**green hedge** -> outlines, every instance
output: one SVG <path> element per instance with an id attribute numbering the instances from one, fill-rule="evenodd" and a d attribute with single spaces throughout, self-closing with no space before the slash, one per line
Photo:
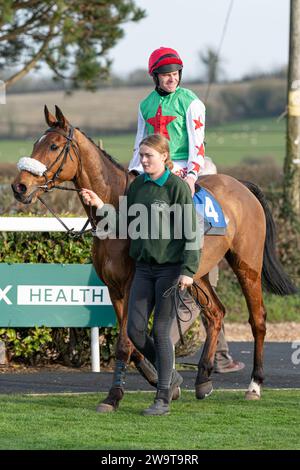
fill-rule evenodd
<path id="1" fill-rule="evenodd" d="M 51 362 L 55 361 L 68 365 L 79 366 L 88 362 L 90 358 L 90 329 L 78 328 L 22 328 L 10 329 L 0 328 L 0 338 L 5 342 L 8 353 L 8 359 L 18 360 L 32 364 Z M 0 262 L 11 263 L 76 263 L 80 264 L 91 263 L 91 252 L 92 236 L 87 234 L 78 239 L 74 239 L 63 233 L 48 233 L 12 232 L 6 233 L 2 232 L 0 236 Z M 114 346 L 117 335 L 117 328 L 100 328 L 100 350 L 102 363 L 108 364 L 114 356 Z"/>
<path id="2" fill-rule="evenodd" d="M 40 233 L 32 232 L 3 232 L 0 237 L 0 262 L 13 263 L 67 263 L 71 264 L 78 263 L 91 263 L 91 250 L 92 236 L 87 234 L 78 239 L 74 239 L 63 233 L 46 232 Z"/>

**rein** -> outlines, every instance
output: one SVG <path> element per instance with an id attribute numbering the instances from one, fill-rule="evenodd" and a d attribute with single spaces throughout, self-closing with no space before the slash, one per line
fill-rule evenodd
<path id="1" fill-rule="evenodd" d="M 51 208 L 39 195 L 37 198 L 51 213 L 59 222 L 66 230 L 67 234 L 75 238 L 81 236 L 85 233 L 90 231 L 94 234 L 96 231 L 96 222 L 93 216 L 92 207 L 90 204 L 89 208 L 90 206 L 90 212 L 87 220 L 82 228 L 79 232 L 74 232 L 74 228 L 69 228 L 63 221 Z M 75 191 L 80 192 L 81 190 L 79 189 L 56 186 L 51 189 L 57 189 Z M 87 229 L 87 227 L 90 222 L 92 228 L 91 229 Z"/>
<path id="2" fill-rule="evenodd" d="M 57 158 L 43 174 L 45 180 L 45 184 L 37 187 L 37 189 L 42 189 L 46 192 L 50 192 L 55 189 L 70 191 L 74 191 L 80 193 L 81 189 L 75 188 L 70 188 L 66 186 L 55 185 L 49 188 L 49 183 L 54 183 L 58 178 L 63 169 L 68 157 L 73 161 L 70 151 L 70 147 L 72 146 L 78 160 L 80 167 L 80 173 L 82 169 L 82 164 L 79 151 L 78 144 L 74 145 L 73 135 L 74 133 L 74 128 L 70 125 L 69 134 L 67 135 L 57 130 L 49 129 L 45 133 L 56 133 L 61 135 L 66 138 L 66 143 Z M 91 231 L 94 235 L 96 232 L 97 223 L 93 214 L 93 210 L 91 204 L 89 207 L 89 213 L 88 218 L 81 230 L 78 232 L 74 232 L 74 228 L 69 228 L 61 219 L 39 195 L 37 198 L 51 213 L 67 231 L 68 235 L 74 237 L 80 237 L 85 233 Z M 47 172 L 61 159 L 59 167 L 51 179 L 47 178 Z M 126 195 L 129 187 L 129 175 L 126 171 L 126 182 L 124 195 Z M 91 226 L 91 229 L 87 229 L 89 222 Z"/>
<path id="3" fill-rule="evenodd" d="M 173 296 L 173 299 L 176 316 L 177 325 L 180 338 L 181 344 L 184 345 L 184 338 L 182 333 L 181 324 L 180 322 L 189 322 L 192 317 L 192 312 L 188 306 L 184 301 L 181 292 L 180 288 L 178 284 L 175 284 L 164 292 L 163 297 L 167 297 L 171 295 Z M 210 301 L 208 296 L 204 290 L 194 281 L 191 288 L 195 292 L 195 296 L 191 294 L 194 300 L 200 309 L 204 309 L 208 306 Z M 180 304 L 183 304 L 185 308 L 189 311 L 189 318 L 185 319 L 181 318 L 179 313 L 180 309 L 179 308 Z M 199 293 L 203 294 L 206 300 L 205 304 L 201 303 L 198 295 Z"/>

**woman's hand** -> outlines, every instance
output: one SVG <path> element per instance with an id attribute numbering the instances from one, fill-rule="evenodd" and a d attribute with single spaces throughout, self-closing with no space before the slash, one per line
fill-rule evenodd
<path id="1" fill-rule="evenodd" d="M 179 279 L 178 280 L 178 284 L 180 288 L 180 290 L 183 290 L 191 286 L 192 286 L 193 282 L 193 278 L 185 275 L 180 275 Z"/>
<path id="2" fill-rule="evenodd" d="M 85 204 L 89 205 L 94 206 L 99 209 L 103 207 L 104 203 L 98 196 L 96 193 L 91 190 L 83 188 L 82 188 L 80 192 L 80 194 L 82 197 Z"/>

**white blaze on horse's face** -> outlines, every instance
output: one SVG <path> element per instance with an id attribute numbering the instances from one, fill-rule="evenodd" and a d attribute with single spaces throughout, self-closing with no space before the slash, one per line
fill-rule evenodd
<path id="1" fill-rule="evenodd" d="M 38 141 L 39 144 L 44 138 L 45 140 L 46 136 L 46 135 L 42 135 Z"/>
<path id="2" fill-rule="evenodd" d="M 17 162 L 17 167 L 20 172 L 24 170 L 34 175 L 35 176 L 43 176 L 47 169 L 46 165 L 41 162 L 38 160 L 32 157 L 21 157 L 18 163 Z M 38 139 L 37 144 L 38 144 L 44 140 L 47 136 L 44 134 Z"/>

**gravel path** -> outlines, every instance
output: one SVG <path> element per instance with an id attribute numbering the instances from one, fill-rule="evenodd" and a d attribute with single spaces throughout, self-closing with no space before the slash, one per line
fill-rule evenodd
<path id="1" fill-rule="evenodd" d="M 296 322 L 280 323 L 267 323 L 267 332 L 265 340 L 267 342 L 285 342 L 300 341 L 300 323 Z M 227 341 L 253 341 L 253 337 L 250 325 L 246 323 L 247 324 L 233 323 L 227 323 L 225 318 L 225 325 L 226 337 Z M 201 337 L 202 341 L 205 337 L 205 333 L 203 328 L 201 331 Z"/>

